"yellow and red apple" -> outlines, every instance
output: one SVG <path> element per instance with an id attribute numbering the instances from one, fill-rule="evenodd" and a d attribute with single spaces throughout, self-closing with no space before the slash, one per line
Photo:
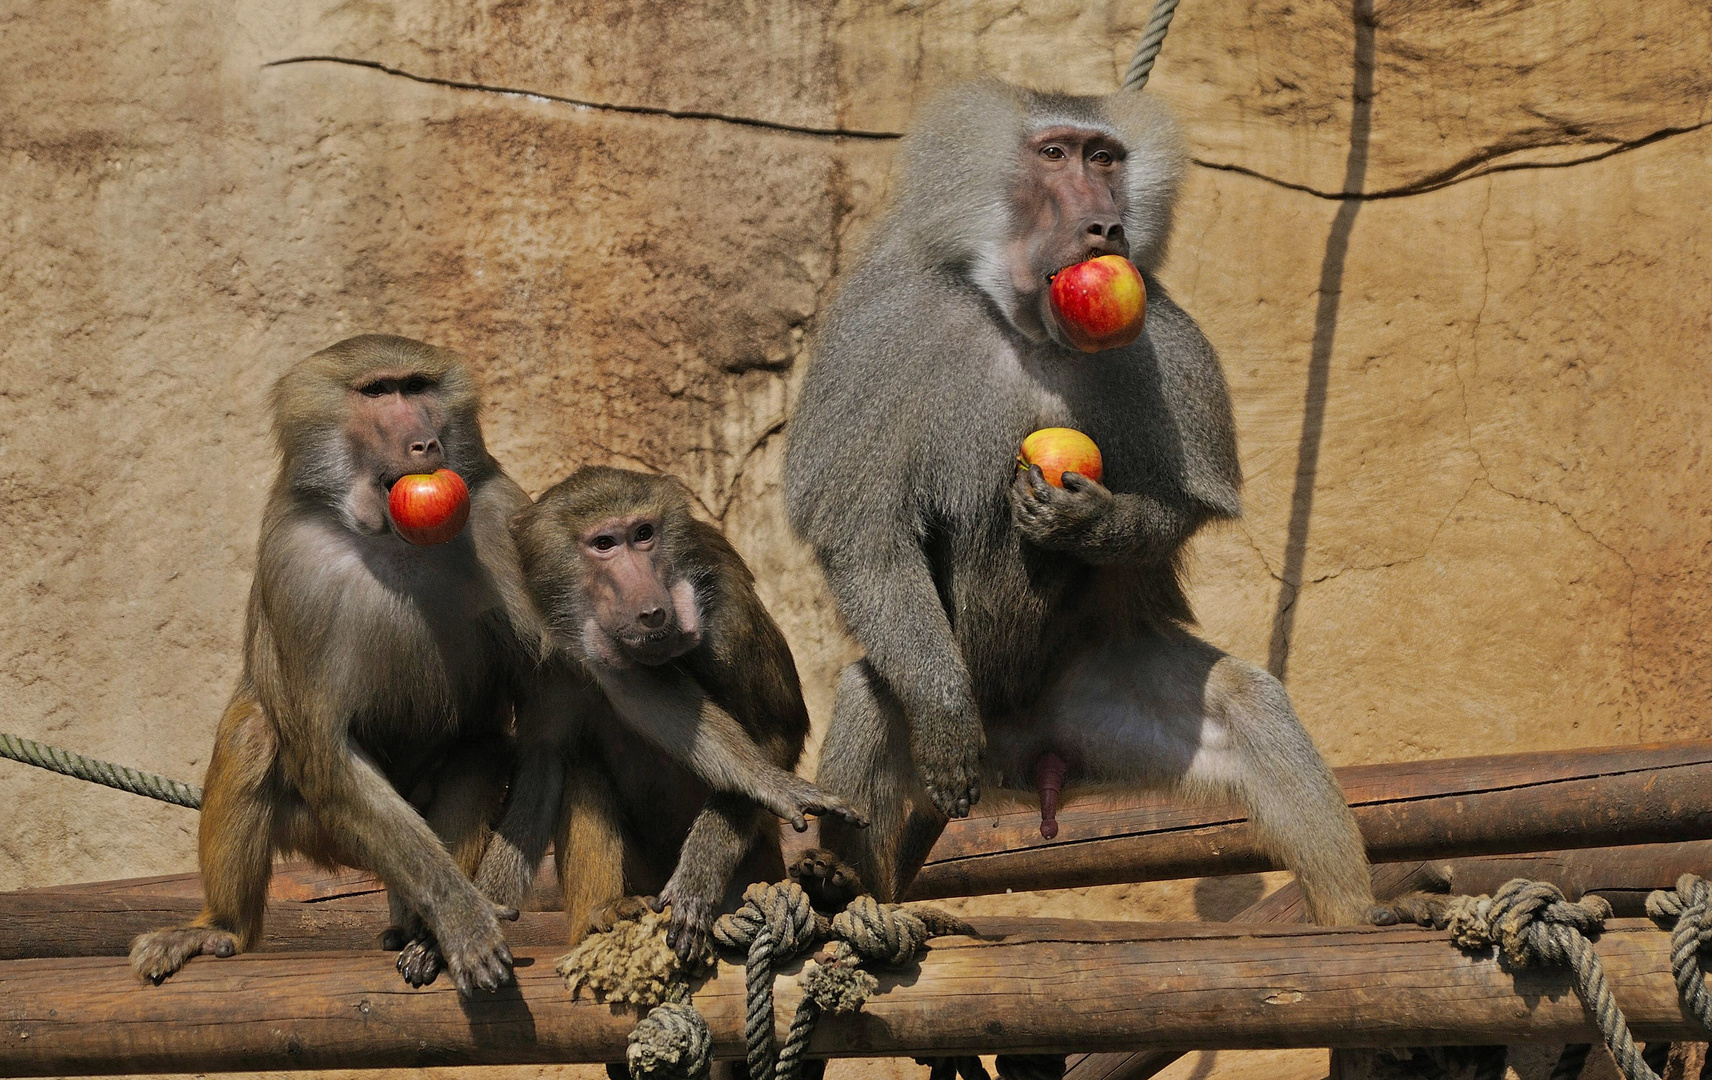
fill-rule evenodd
<path id="1" fill-rule="evenodd" d="M 414 545 L 427 546 L 449 542 L 461 532 L 469 516 L 469 494 L 466 484 L 455 471 L 440 469 L 431 474 L 411 474 L 402 477 L 394 483 L 389 492 L 388 509 L 394 528 L 402 538 Z"/>
<path id="2" fill-rule="evenodd" d="M 1102 462 L 1099 448 L 1086 434 L 1071 428 L 1055 427 L 1036 430 L 1023 440 L 1017 456 L 1017 468 L 1026 469 L 1032 465 L 1039 465 L 1048 484 L 1062 488 L 1062 475 L 1065 471 L 1078 473 L 1097 483 L 1102 477 Z"/>
<path id="3" fill-rule="evenodd" d="M 1119 255 L 1104 255 L 1065 268 L 1052 277 L 1050 295 L 1057 322 L 1067 339 L 1078 349 L 1085 352 L 1096 352 L 1133 343 L 1140 335 L 1145 322 L 1146 292 L 1143 280 L 1131 261 Z"/>

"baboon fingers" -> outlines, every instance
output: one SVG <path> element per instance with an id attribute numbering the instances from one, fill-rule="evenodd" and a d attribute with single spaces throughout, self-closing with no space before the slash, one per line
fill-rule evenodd
<path id="1" fill-rule="evenodd" d="M 144 933 L 134 940 L 130 956 L 133 969 L 139 977 L 158 985 L 180 969 L 192 958 L 199 955 L 211 955 L 223 958 L 231 957 L 240 950 L 236 935 L 223 930 L 191 926 Z"/>

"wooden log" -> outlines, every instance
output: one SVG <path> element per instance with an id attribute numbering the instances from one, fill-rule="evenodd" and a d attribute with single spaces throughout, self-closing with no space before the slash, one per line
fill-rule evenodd
<path id="1" fill-rule="evenodd" d="M 1373 867 L 1373 895 L 1384 900 L 1412 890 L 1489 894 L 1511 878 L 1522 877 L 1556 883 L 1572 901 L 1592 893 L 1606 898 L 1618 916 L 1642 916 L 1646 894 L 1656 889 L 1673 887 L 1683 873 L 1712 873 L 1712 840 L 1681 843 L 1572 850 L 1513 856 L 1487 856 L 1432 862 L 1383 864 Z M 1156 1049 L 1128 1052 L 1075 1054 L 1069 1059 L 1064 1080 L 1148 1080 L 1180 1058 L 1185 1051 Z M 1294 881 L 1274 891 L 1236 916 L 1233 923 L 1306 923 L 1305 897 Z"/>
<path id="2" fill-rule="evenodd" d="M 131 939 L 144 931 L 185 923 L 200 913 L 201 900 L 178 897 L 125 896 L 74 890 L 62 892 L 42 890 L 0 894 L 0 960 L 56 957 L 128 955 Z M 283 952 L 379 949 L 379 938 L 389 922 L 386 908 L 349 908 L 317 904 L 274 902 L 267 907 L 263 947 L 270 952 Z M 566 943 L 569 931 L 563 913 L 524 912 L 516 923 L 502 924 L 508 942 L 514 945 L 548 948 Z"/>
<path id="3" fill-rule="evenodd" d="M 1561 970 L 1502 971 L 1494 959 L 1462 954 L 1440 932 L 1411 928 L 1322 928 L 987 919 L 976 923 L 981 938 L 939 938 L 918 966 L 880 976 L 880 990 L 857 1015 L 823 1017 L 811 1043 L 810 1054 L 830 1056 L 937 1055 L 1004 1051 L 1041 1052 L 1191 1045 L 1212 1049 L 1567 1041 L 1597 1038 Z M 634 1012 L 569 997 L 552 968 L 551 952 L 519 950 L 518 985 L 464 1002 L 447 986 L 409 990 L 379 953 L 263 954 L 193 962 L 161 987 L 140 984 L 119 957 L 0 961 L 0 1076 L 593 1062 L 621 1059 Z M 1613 921 L 1595 946 L 1638 1039 L 1706 1039 L 1679 1005 L 1668 962 L 1669 936 L 1641 920 Z M 712 1029 L 716 1057 L 743 1055 L 744 978 L 740 965 L 723 964 L 694 997 Z M 781 1038 L 801 996 L 793 964 L 777 982 L 776 1024 Z"/>
<path id="4" fill-rule="evenodd" d="M 281 862 L 275 865 L 269 886 L 269 900 L 360 909 L 387 909 L 385 884 L 369 872 L 348 868 L 327 869 L 304 862 Z M 80 883 L 39 886 L 22 892 L 82 893 L 119 897 L 156 899 L 177 898 L 201 901 L 203 892 L 200 874 L 194 872 Z M 551 856 L 543 859 L 523 908 L 529 911 L 563 911 L 564 903 Z"/>
<path id="5" fill-rule="evenodd" d="M 1646 894 L 1656 888 L 1671 887 L 1684 872 L 1712 873 L 1712 840 L 1684 843 L 1573 850 L 1517 856 L 1491 856 L 1429 862 L 1382 864 L 1374 868 L 1374 894 L 1383 898 L 1411 889 L 1491 892 L 1508 879 L 1520 876 L 1557 883 L 1574 900 L 1591 891 L 1607 898 L 1619 915 L 1641 917 Z M 199 912 L 199 901 L 181 897 L 119 894 L 70 889 L 0 893 L 0 960 L 47 957 L 127 955 L 131 938 L 143 931 L 186 921 Z M 268 909 L 263 949 L 268 952 L 356 950 L 374 947 L 387 923 L 385 909 L 336 907 L 323 903 L 274 902 Z M 1302 893 L 1292 884 L 1277 890 L 1235 918 L 1240 923 L 1306 923 Z M 502 927 L 512 945 L 551 947 L 567 937 L 561 913 L 524 912 L 519 921 Z"/>
<path id="6" fill-rule="evenodd" d="M 1382 862 L 1712 838 L 1712 739 L 1637 747 L 1536 753 L 1336 769 L 1373 859 Z M 910 898 L 922 899 L 1250 872 L 1276 868 L 1258 844 L 1240 808 L 1192 807 L 1161 800 L 1138 799 L 1119 804 L 1072 805 L 1059 813 L 1060 834 L 1051 842 L 1038 836 L 1038 812 L 1031 809 L 976 817 L 950 823 L 912 887 Z"/>

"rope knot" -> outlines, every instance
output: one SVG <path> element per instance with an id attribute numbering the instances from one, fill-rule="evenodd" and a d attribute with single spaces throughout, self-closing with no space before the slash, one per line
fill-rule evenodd
<path id="1" fill-rule="evenodd" d="M 862 959 L 844 941 L 835 945 L 831 956 L 823 963 L 811 963 L 806 966 L 800 979 L 804 992 L 822 1011 L 838 1014 L 858 1011 L 868 998 L 879 989 L 876 976 L 858 967 Z"/>
<path id="2" fill-rule="evenodd" d="M 698 1080 L 708 1074 L 711 1062 L 712 1034 L 704 1017 L 689 1003 L 668 1002 L 652 1009 L 630 1034 L 626 1054 L 626 1062 L 633 1080 Z"/>
<path id="3" fill-rule="evenodd" d="M 1656 890 L 1648 895 L 1645 911 L 1656 921 L 1671 926 L 1671 963 L 1679 995 L 1686 1009 L 1705 1027 L 1712 1027 L 1712 994 L 1699 970 L 1699 954 L 1712 946 L 1712 883 L 1693 874 L 1684 874 L 1679 878 L 1675 890 Z"/>
<path id="4" fill-rule="evenodd" d="M 1611 913 L 1610 905 L 1600 897 L 1588 896 L 1577 902 L 1569 902 L 1554 884 L 1518 878 L 1505 883 L 1490 897 L 1465 897 L 1451 903 L 1447 924 L 1457 944 L 1466 949 L 1480 949 L 1495 945 L 1506 961 L 1518 967 L 1539 963 L 1560 964 L 1571 963 L 1576 942 L 1598 933 Z"/>
<path id="5" fill-rule="evenodd" d="M 713 928 L 713 937 L 723 947 L 749 951 L 765 934 L 780 961 L 795 956 L 813 943 L 816 926 L 815 914 L 808 897 L 796 882 L 787 880 L 776 884 L 752 883 L 743 894 L 744 903 L 735 912 L 719 917 Z"/>
<path id="6" fill-rule="evenodd" d="M 849 943 L 861 959 L 888 966 L 899 966 L 912 960 L 930 936 L 928 927 L 921 917 L 899 905 L 882 904 L 868 894 L 856 898 L 832 920 L 832 929 L 835 936 Z"/>

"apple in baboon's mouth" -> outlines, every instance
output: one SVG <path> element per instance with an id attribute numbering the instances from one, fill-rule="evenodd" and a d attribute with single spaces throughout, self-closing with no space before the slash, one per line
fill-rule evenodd
<path id="1" fill-rule="evenodd" d="M 1070 343 L 1083 352 L 1096 352 L 1133 343 L 1140 335 L 1145 321 L 1146 289 L 1140 274 L 1129 260 L 1120 255 L 1104 255 L 1064 268 L 1052 277 L 1050 295 L 1056 321 Z"/>
<path id="2" fill-rule="evenodd" d="M 1024 469 L 1038 464 L 1046 481 L 1053 486 L 1062 488 L 1062 473 L 1075 472 L 1098 484 L 1102 475 L 1102 459 L 1097 445 L 1084 433 L 1070 428 L 1056 427 L 1036 430 L 1023 440 L 1017 456 L 1017 468 Z"/>
<path id="3" fill-rule="evenodd" d="M 388 499 L 388 511 L 394 528 L 402 538 L 414 545 L 427 546 L 444 543 L 453 539 L 462 531 L 469 517 L 470 507 L 467 485 L 457 473 L 448 469 L 440 469 L 431 474 L 412 474 L 401 477 L 391 487 Z"/>

